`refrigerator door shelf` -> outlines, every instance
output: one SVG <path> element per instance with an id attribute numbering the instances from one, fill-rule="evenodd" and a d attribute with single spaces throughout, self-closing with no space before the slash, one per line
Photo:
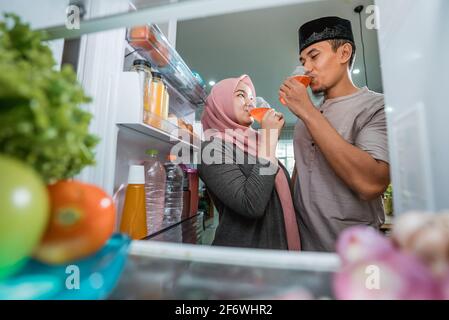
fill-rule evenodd
<path id="1" fill-rule="evenodd" d="M 144 58 L 151 62 L 152 68 L 156 69 L 162 73 L 164 78 L 186 98 L 190 102 L 194 105 L 199 105 L 204 104 L 206 97 L 206 93 L 198 78 L 189 68 L 178 53 L 170 44 L 165 36 L 155 24 L 138 26 L 128 29 L 127 35 L 127 39 L 130 45 Z"/>

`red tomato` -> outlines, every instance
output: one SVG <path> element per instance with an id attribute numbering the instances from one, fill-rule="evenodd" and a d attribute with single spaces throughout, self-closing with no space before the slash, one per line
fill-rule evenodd
<path id="1" fill-rule="evenodd" d="M 48 187 L 50 199 L 51 211 L 50 221 L 43 239 L 35 252 L 35 256 L 38 260 L 50 264 L 60 264 L 86 257 L 94 253 L 103 246 L 113 233 L 115 224 L 115 208 L 112 198 L 101 189 L 96 186 L 75 181 L 61 181 Z"/>

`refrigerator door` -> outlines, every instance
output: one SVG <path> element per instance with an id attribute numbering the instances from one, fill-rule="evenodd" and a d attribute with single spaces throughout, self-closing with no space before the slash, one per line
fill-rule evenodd
<path id="1" fill-rule="evenodd" d="M 449 10 L 449 2 L 444 0 L 427 1 L 419 0 L 414 1 L 400 0 L 395 1 L 377 0 L 376 5 L 380 19 L 379 40 L 390 144 L 390 157 L 394 190 L 395 215 L 402 214 L 410 210 L 437 211 L 449 208 L 449 198 L 446 193 L 449 188 L 449 149 L 447 145 L 449 137 L 447 91 L 449 68 L 449 43 L 447 36 L 449 32 L 449 21 L 445 15 Z"/>

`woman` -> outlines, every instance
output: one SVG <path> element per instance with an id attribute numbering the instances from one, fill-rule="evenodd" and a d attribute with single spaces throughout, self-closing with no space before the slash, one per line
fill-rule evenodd
<path id="1" fill-rule="evenodd" d="M 300 250 L 300 242 L 297 219 L 292 200 L 288 173 L 275 157 L 275 152 L 280 131 L 284 124 L 283 115 L 272 110 L 268 111 L 261 123 L 261 134 L 252 129 L 253 120 L 249 112 L 253 107 L 253 101 L 256 94 L 252 81 L 248 76 L 244 75 L 239 78 L 226 79 L 216 84 L 207 99 L 205 109 L 201 120 L 207 141 L 202 146 L 202 161 L 199 167 L 200 176 L 206 186 L 219 213 L 219 224 L 216 231 L 213 245 L 273 249 Z"/>

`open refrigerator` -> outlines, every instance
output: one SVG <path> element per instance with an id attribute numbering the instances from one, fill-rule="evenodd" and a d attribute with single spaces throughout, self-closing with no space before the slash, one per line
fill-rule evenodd
<path id="1" fill-rule="evenodd" d="M 94 98 L 92 103 L 85 106 L 94 116 L 90 130 L 102 138 L 96 152 L 96 166 L 83 170 L 78 179 L 98 185 L 112 195 L 127 180 L 128 166 L 145 159 L 145 149 L 154 148 L 160 150 L 160 160 L 164 159 L 174 145 L 182 144 L 194 155 L 199 149 L 199 140 L 181 139 L 172 131 L 180 129 L 168 122 L 165 128 L 154 128 L 142 123 L 142 111 L 137 74 L 129 71 L 132 59 L 140 56 L 128 38 L 128 29 L 136 25 L 148 25 L 157 35 L 158 42 L 166 45 L 170 50 L 160 50 L 156 57 L 167 57 L 168 69 L 158 71 L 169 76 L 170 110 L 179 117 L 192 124 L 196 136 L 201 138 L 201 127 L 195 123 L 195 115 L 203 105 L 206 94 L 200 82 L 175 50 L 176 21 L 200 17 L 307 2 L 303 0 L 261 1 L 146 1 L 149 6 L 137 11 L 128 0 L 110 1 L 84 1 L 86 14 L 80 30 L 69 30 L 63 26 L 47 28 L 57 60 L 69 59 L 75 65 L 79 79 L 88 94 Z M 395 196 L 395 213 L 399 215 L 413 208 L 431 211 L 448 208 L 448 198 L 444 193 L 449 180 L 447 148 L 437 148 L 447 141 L 449 127 L 444 123 L 448 110 L 443 104 L 445 89 L 428 90 L 445 83 L 449 69 L 448 60 L 444 58 L 449 51 L 447 43 L 439 47 L 440 60 L 425 60 L 424 47 L 414 41 L 418 34 L 431 47 L 436 46 L 438 36 L 448 30 L 449 24 L 442 14 L 449 4 L 444 0 L 430 2 L 384 1 L 378 0 L 378 4 L 382 25 L 379 35 L 387 108 L 393 182 L 401 192 Z M 184 299 L 207 298 L 225 299 L 244 298 L 332 298 L 331 275 L 340 269 L 340 259 L 334 254 L 273 252 L 231 248 L 214 248 L 192 245 L 148 240 L 131 242 L 123 275 L 110 297 L 118 299 Z M 400 17 L 395 14 L 404 5 L 411 9 Z M 198 216 L 193 229 L 203 224 L 202 217 Z M 182 235 L 182 223 L 171 231 Z M 420 19 L 428 19 L 427 24 L 415 24 Z M 429 73 L 435 69 L 442 70 L 436 76 Z M 431 77 L 435 79 L 431 84 L 427 79 Z M 74 55 L 67 54 L 74 50 L 78 53 Z M 403 58 L 404 48 L 408 55 Z M 416 73 L 428 75 L 417 77 Z M 419 65 L 420 71 L 413 67 Z"/>
<path id="2" fill-rule="evenodd" d="M 102 138 L 96 152 L 96 166 L 84 170 L 77 179 L 98 185 L 112 195 L 126 184 L 129 166 L 141 163 L 147 149 L 159 149 L 159 161 L 164 160 L 174 147 L 182 148 L 190 153 L 193 163 L 198 154 L 202 133 L 200 123 L 194 118 L 199 114 L 207 95 L 204 84 L 195 72 L 191 70 L 176 51 L 176 20 L 185 14 L 200 15 L 196 1 L 160 1 L 138 11 L 127 1 L 85 1 L 86 23 L 92 22 L 97 31 L 78 35 L 63 28 L 48 28 L 47 32 L 55 39 L 64 38 L 61 61 L 72 63 L 76 68 L 79 79 L 88 95 L 93 96 L 93 102 L 85 107 L 94 115 L 90 130 Z M 198 245 L 198 240 L 205 227 L 204 213 L 199 212 L 166 230 L 161 230 L 140 241 L 131 241 L 127 258 L 117 285 L 109 297 L 115 299 L 220 299 L 263 298 L 295 299 L 332 298 L 331 279 L 332 273 L 338 270 L 339 260 L 335 254 L 295 254 L 232 248 L 220 248 Z M 166 83 L 170 97 L 169 112 L 193 126 L 193 135 L 187 133 L 175 123 L 162 119 L 158 128 L 143 123 L 143 110 L 138 73 L 131 70 L 134 59 L 145 59 L 167 79 Z M 203 12 L 214 14 L 268 7 L 277 5 L 266 1 L 251 1 L 243 5 L 240 1 L 222 2 L 202 7 Z M 124 22 L 117 28 L 107 29 L 105 20 L 112 19 L 120 15 Z M 133 38 L 131 29 L 137 25 L 145 28 L 145 39 Z M 152 19 L 159 10 L 167 10 L 168 17 Z M 287 4 L 302 1 L 283 1 Z M 116 221 L 120 221 L 120 208 Z M 142 19 L 144 12 L 149 18 Z"/>

